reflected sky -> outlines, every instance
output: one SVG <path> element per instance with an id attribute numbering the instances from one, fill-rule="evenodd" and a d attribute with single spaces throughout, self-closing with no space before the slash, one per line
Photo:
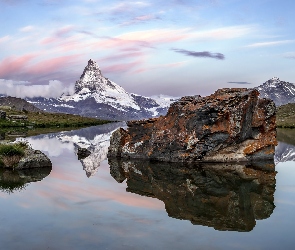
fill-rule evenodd
<path id="1" fill-rule="evenodd" d="M 274 195 L 275 208 L 268 218 L 256 221 L 255 226 L 251 232 L 219 231 L 207 226 L 193 225 L 190 221 L 172 218 L 167 215 L 164 202 L 155 198 L 140 195 L 126 191 L 127 185 L 126 180 L 119 184 L 110 174 L 110 169 L 106 158 L 102 158 L 95 175 L 87 178 L 81 162 L 76 155 L 77 141 L 71 141 L 72 137 L 84 138 L 93 143 L 95 137 L 86 129 L 81 132 L 66 132 L 62 134 L 68 136 L 66 141 L 55 135 L 46 135 L 28 138 L 34 148 L 39 148 L 50 157 L 53 165 L 51 173 L 40 182 L 32 182 L 23 190 L 9 194 L 5 192 L 0 192 L 0 240 L 2 249 L 131 249 L 292 249 L 295 243 L 293 235 L 295 215 L 295 187 L 294 183 L 295 175 L 295 162 L 281 162 L 276 165 L 276 189 Z M 108 133 L 115 128 L 110 128 L 104 127 L 101 133 Z"/>

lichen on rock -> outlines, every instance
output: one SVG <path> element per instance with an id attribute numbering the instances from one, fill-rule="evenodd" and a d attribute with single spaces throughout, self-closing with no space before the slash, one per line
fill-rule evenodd
<path id="1" fill-rule="evenodd" d="M 171 105 L 166 116 L 145 120 L 127 122 L 128 128 L 125 130 L 121 128 L 113 133 L 108 153 L 108 157 L 127 158 L 137 158 L 173 162 L 182 161 L 195 162 L 193 161 L 216 162 L 250 161 L 255 160 L 273 159 L 274 155 L 274 149 L 277 142 L 276 137 L 275 112 L 276 108 L 272 100 L 259 98 L 259 93 L 256 89 L 235 88 L 229 89 L 218 89 L 214 94 L 206 97 L 196 96 L 184 97 Z"/>

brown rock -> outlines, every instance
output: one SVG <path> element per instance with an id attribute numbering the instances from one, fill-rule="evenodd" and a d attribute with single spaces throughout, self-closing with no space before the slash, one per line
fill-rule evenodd
<path id="1" fill-rule="evenodd" d="M 249 161 L 256 160 L 273 159 L 274 153 L 274 148 L 277 143 L 276 137 L 275 112 L 275 105 L 273 101 L 266 99 L 259 99 L 259 91 L 252 89 L 239 88 L 235 89 L 222 89 L 218 90 L 213 94 L 207 97 L 194 96 L 184 97 L 171 105 L 166 116 L 147 120 L 135 121 L 127 122 L 128 127 L 127 131 L 121 128 L 113 133 L 107 157 L 132 158 L 138 158 L 173 162 L 182 161 L 226 162 L 231 161 Z"/>

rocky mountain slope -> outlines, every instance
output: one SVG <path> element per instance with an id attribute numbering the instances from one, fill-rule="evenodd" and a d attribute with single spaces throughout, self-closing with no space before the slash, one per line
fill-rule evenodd
<path id="1" fill-rule="evenodd" d="M 57 99 L 53 98 L 27 98 L 27 100 L 39 108 L 43 110 L 54 112 L 62 112 L 75 114 L 79 114 L 85 116 L 96 117 L 111 120 L 132 120 L 158 116 L 166 114 L 168 107 L 174 100 L 170 99 L 160 102 L 148 97 L 129 93 L 120 86 L 103 76 L 101 71 L 97 63 L 90 59 L 79 80 L 75 84 L 75 93 L 71 95 L 64 95 Z"/>
<path id="2" fill-rule="evenodd" d="M 260 97 L 265 98 L 267 98 L 271 99 L 275 102 L 276 106 L 280 106 L 289 103 L 295 103 L 295 84 L 283 81 L 281 81 L 278 77 L 274 77 L 272 78 L 256 88 L 260 93 Z"/>
<path id="3" fill-rule="evenodd" d="M 33 112 L 37 112 L 41 111 L 40 109 L 36 107 L 32 104 L 23 99 L 9 96 L 5 97 L 3 96 L 1 97 L 0 98 L 0 108 L 1 110 L 1 106 L 13 107 L 15 110 L 22 111 L 27 110 L 25 111 Z"/>

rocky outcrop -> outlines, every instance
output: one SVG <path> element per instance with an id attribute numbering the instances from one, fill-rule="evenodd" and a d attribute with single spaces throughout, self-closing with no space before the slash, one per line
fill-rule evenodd
<path id="1" fill-rule="evenodd" d="M 24 157 L 21 158 L 15 169 L 20 169 L 39 168 L 51 168 L 52 166 L 52 164 L 50 160 L 44 153 L 39 150 L 35 150 L 31 148 L 27 148 L 25 151 L 25 153 Z"/>
<path id="2" fill-rule="evenodd" d="M 34 150 L 28 143 L 24 142 L 12 142 L 3 140 L 0 144 L 0 147 L 2 147 L 0 157 L 0 166 L 4 168 L 8 168 L 16 170 L 28 169 L 45 168 L 52 168 L 52 164 L 50 160 L 44 153 L 39 150 Z"/>
<path id="3" fill-rule="evenodd" d="M 127 130 L 120 128 L 112 134 L 108 153 L 108 157 L 131 158 L 136 158 L 175 162 L 182 161 L 195 162 L 193 161 L 216 162 L 245 161 L 273 159 L 275 146 L 277 143 L 276 137 L 275 112 L 276 109 L 273 101 L 266 99 L 260 99 L 258 90 L 240 88 L 238 89 L 222 89 L 218 90 L 213 94 L 207 97 L 196 96 L 184 97 L 171 105 L 166 116 L 147 120 L 133 121 L 127 122 L 128 128 Z"/>
<path id="4" fill-rule="evenodd" d="M 10 120 L 15 121 L 24 121 L 28 120 L 28 117 L 25 115 L 9 115 L 6 117 Z"/>
<path id="5" fill-rule="evenodd" d="M 276 180 L 275 179 L 276 173 L 273 162 L 269 163 L 265 162 L 257 164 L 230 163 L 200 163 L 192 165 L 181 163 L 171 163 L 115 159 L 109 159 L 110 172 L 114 179 L 121 183 L 126 179 L 127 187 L 126 191 L 145 196 L 156 198 L 164 202 L 166 211 L 169 216 L 177 219 L 188 220 L 193 224 L 212 227 L 217 230 L 240 231 L 250 231 L 256 226 L 256 220 L 260 220 L 268 218 L 272 214 L 275 207 L 274 202 L 274 196 Z"/>
<path id="6" fill-rule="evenodd" d="M 40 112 L 42 111 L 36 107 L 32 104 L 23 99 L 15 97 L 8 96 L 6 97 L 1 97 L 0 100 L 0 106 L 7 106 L 19 111 Z"/>

